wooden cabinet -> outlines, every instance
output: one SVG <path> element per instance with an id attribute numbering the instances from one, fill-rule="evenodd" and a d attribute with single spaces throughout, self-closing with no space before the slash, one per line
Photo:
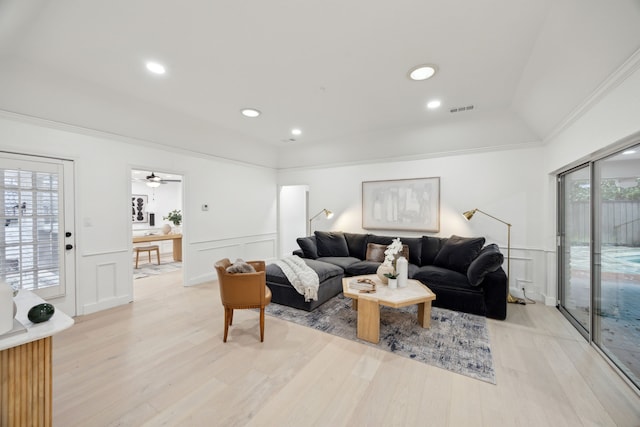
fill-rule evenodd
<path id="1" fill-rule="evenodd" d="M 16 318 L 24 328 L 16 332 L 0 336 L 0 427 L 52 426 L 52 335 L 72 326 L 74 321 L 64 313 L 56 311 L 50 320 L 36 325 L 28 320 L 27 313 L 30 308 L 45 301 L 32 293 L 23 289 L 15 298 L 18 309 Z"/>

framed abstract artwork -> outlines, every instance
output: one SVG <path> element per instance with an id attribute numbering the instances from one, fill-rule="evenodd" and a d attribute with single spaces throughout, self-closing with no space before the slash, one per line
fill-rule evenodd
<path id="1" fill-rule="evenodd" d="M 132 223 L 148 223 L 149 219 L 147 211 L 148 197 L 147 195 L 132 195 L 132 203 L 131 207 L 132 211 Z"/>
<path id="2" fill-rule="evenodd" d="M 440 220 L 440 177 L 423 178 L 362 182 L 362 228 L 367 229 L 399 230 L 414 231 L 439 232 Z"/>

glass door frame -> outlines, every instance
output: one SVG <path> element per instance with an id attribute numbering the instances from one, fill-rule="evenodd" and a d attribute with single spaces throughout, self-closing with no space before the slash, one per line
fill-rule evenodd
<path id="1" fill-rule="evenodd" d="M 564 270 L 566 262 L 566 227 L 564 222 L 566 213 L 565 206 L 566 193 L 564 184 L 564 180 L 567 175 L 582 169 L 588 168 L 590 184 L 590 205 L 589 212 L 590 216 L 589 237 L 589 267 L 591 271 L 592 260 L 593 238 L 593 220 L 593 206 L 592 202 L 593 192 L 591 184 L 593 181 L 593 166 L 592 162 L 586 162 L 558 174 L 557 179 L 557 244 L 557 272 L 558 294 L 557 308 L 562 312 L 565 317 L 580 333 L 586 339 L 591 342 L 591 332 L 593 329 L 593 318 L 592 314 L 593 306 L 593 275 L 590 270 L 589 285 L 589 328 L 588 330 L 575 318 L 573 314 L 562 305 L 566 295 L 566 286 L 564 278 Z"/>
<path id="2" fill-rule="evenodd" d="M 602 211 L 603 197 L 601 187 L 601 178 L 600 163 L 633 147 L 639 147 L 640 137 L 640 131 L 610 148 L 594 154 L 588 159 L 575 163 L 566 169 L 556 171 L 556 225 L 557 229 L 556 236 L 557 265 L 556 269 L 557 283 L 557 308 L 588 342 L 636 393 L 640 395 L 640 384 L 635 382 L 625 370 L 627 366 L 618 364 L 612 357 L 607 349 L 602 348 L 601 324 L 600 313 L 593 312 L 601 310 L 601 303 L 597 299 L 602 297 L 602 248 L 603 236 Z M 565 270 L 567 261 L 566 247 L 566 228 L 563 222 L 567 213 L 565 207 L 566 190 L 564 178 L 569 174 L 584 168 L 589 168 L 589 207 L 590 223 L 588 228 L 590 234 L 589 239 L 589 312 L 588 331 L 571 313 L 567 308 L 563 307 L 567 290 L 565 280 Z"/>

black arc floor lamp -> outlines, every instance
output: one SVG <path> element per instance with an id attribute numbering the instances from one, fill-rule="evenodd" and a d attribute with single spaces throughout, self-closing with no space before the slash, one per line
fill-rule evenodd
<path id="1" fill-rule="evenodd" d="M 519 298 L 513 297 L 510 293 L 510 246 L 511 224 L 485 212 L 479 209 L 475 208 L 475 209 L 464 212 L 463 215 L 468 221 L 473 217 L 475 213 L 479 212 L 504 224 L 507 225 L 508 229 L 507 257 L 507 282 L 508 286 L 507 293 L 507 302 L 509 303 L 526 304 L 525 300 Z"/>
<path id="2" fill-rule="evenodd" d="M 311 228 L 313 220 L 320 216 L 320 215 L 324 214 L 327 219 L 329 219 L 333 217 L 333 212 L 327 209 L 324 209 L 320 211 L 320 212 L 309 219 L 309 230 L 308 234 L 311 235 L 312 233 L 312 228 Z"/>

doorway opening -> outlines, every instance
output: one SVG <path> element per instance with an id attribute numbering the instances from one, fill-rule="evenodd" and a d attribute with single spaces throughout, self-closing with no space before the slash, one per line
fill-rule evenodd
<path id="1" fill-rule="evenodd" d="M 131 169 L 131 202 L 132 224 L 132 240 L 133 244 L 132 259 L 134 286 L 136 280 L 174 272 L 182 269 L 182 237 L 183 193 L 182 176 L 177 174 L 158 171 Z"/>

